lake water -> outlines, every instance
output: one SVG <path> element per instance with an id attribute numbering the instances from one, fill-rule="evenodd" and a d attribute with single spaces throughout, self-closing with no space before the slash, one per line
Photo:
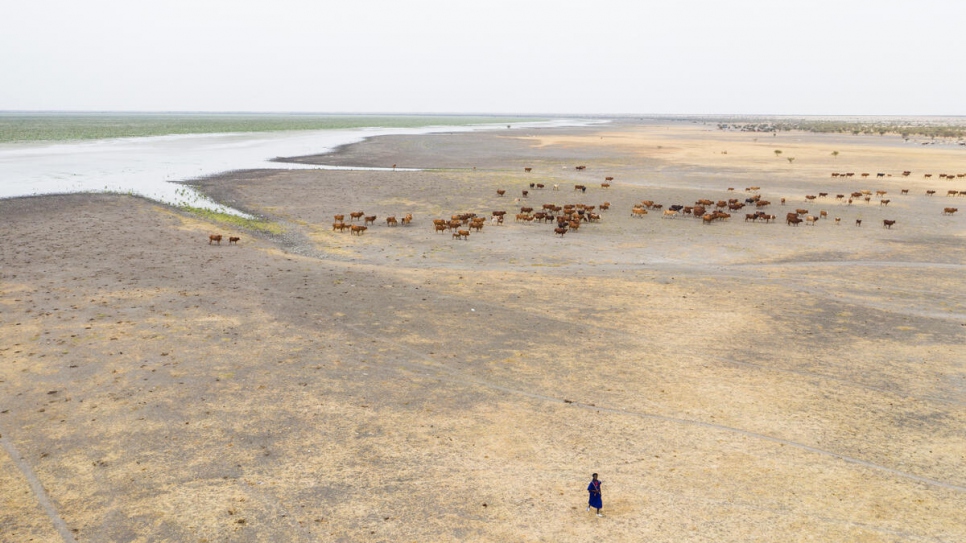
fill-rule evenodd
<path id="1" fill-rule="evenodd" d="M 319 166 L 270 162 L 273 158 L 325 153 L 343 145 L 382 135 L 407 135 L 484 130 L 507 130 L 505 123 L 500 125 L 430 126 L 418 128 L 371 128 L 242 133 L 198 134 L 58 142 L 0 143 L 0 198 L 83 192 L 108 192 L 131 193 L 171 205 L 189 205 L 227 213 L 238 212 L 205 199 L 188 186 L 172 182 L 188 180 L 234 170 L 267 168 L 276 169 L 311 169 Z M 512 124 L 512 129 L 525 128 L 587 125 L 596 122 L 572 119 Z"/>

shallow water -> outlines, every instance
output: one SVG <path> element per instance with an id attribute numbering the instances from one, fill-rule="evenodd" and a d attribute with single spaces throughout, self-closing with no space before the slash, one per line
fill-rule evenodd
<path id="1" fill-rule="evenodd" d="M 462 126 L 431 126 L 416 128 L 371 128 L 274 132 L 177 135 L 64 142 L 37 142 L 0 144 L 0 198 L 82 192 L 113 192 L 134 194 L 171 205 L 188 205 L 221 212 L 240 213 L 208 200 L 189 187 L 175 182 L 198 178 L 233 170 L 252 169 L 313 169 L 321 166 L 271 162 L 273 158 L 325 153 L 343 145 L 382 135 L 405 135 L 484 130 L 507 130 L 505 124 Z M 556 120 L 513 124 L 513 128 L 576 126 L 590 123 L 582 120 Z"/>

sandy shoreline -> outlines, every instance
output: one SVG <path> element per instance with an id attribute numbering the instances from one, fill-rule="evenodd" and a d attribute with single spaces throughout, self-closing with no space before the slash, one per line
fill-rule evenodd
<path id="1" fill-rule="evenodd" d="M 342 148 L 335 154 L 297 159 L 305 163 L 426 168 L 422 171 L 239 171 L 198 181 L 197 187 L 217 200 L 275 221 L 287 230 L 275 239 L 232 230 L 135 197 L 70 195 L 0 201 L 0 358 L 0 439 L 14 445 L 53 505 L 46 509 L 23 469 L 6 452 L 0 459 L 0 539 L 59 541 L 58 518 L 77 541 L 495 541 L 749 541 L 956 541 L 965 539 L 966 327 L 964 222 L 940 211 L 965 200 L 943 195 L 966 184 L 921 176 L 966 170 L 958 150 L 903 147 L 883 138 L 787 133 L 766 142 L 688 124 L 619 124 L 615 126 L 377 138 Z M 742 198 L 753 184 L 770 200 L 811 208 L 831 215 L 814 226 L 749 223 L 738 217 L 708 226 L 691 218 L 631 217 L 630 208 L 643 199 L 690 204 L 697 198 Z M 512 220 L 522 204 L 612 203 L 600 221 L 558 238 L 549 226 Z M 430 219 L 507 209 L 509 220 L 459 241 L 433 231 Z M 332 231 L 332 215 L 360 210 L 380 218 L 362 237 Z M 605 518 L 585 514 L 586 484 L 592 471 L 602 474 Z M 890 204 L 834 202 L 835 192 L 886 189 Z M 894 174 L 882 179 L 832 180 L 837 170 Z M 414 214 L 412 226 L 389 228 L 384 216 Z M 243 238 L 237 246 L 206 242 L 216 232 Z M 830 191 L 828 201 L 805 202 L 804 195 Z"/>

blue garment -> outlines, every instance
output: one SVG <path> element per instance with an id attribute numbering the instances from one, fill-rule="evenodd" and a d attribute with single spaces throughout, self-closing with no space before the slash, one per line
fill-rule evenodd
<path id="1" fill-rule="evenodd" d="M 589 498 L 589 506 L 598 509 L 602 509 L 601 485 L 601 481 L 597 480 L 592 480 L 588 486 Z"/>

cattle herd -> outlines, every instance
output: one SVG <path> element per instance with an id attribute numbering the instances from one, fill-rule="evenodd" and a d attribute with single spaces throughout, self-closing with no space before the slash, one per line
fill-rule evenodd
<path id="1" fill-rule="evenodd" d="M 747 194 L 744 198 L 710 198 L 698 199 L 691 204 L 675 203 L 668 206 L 646 199 L 634 204 L 630 212 L 631 218 L 644 218 L 651 211 L 660 212 L 662 219 L 688 217 L 707 225 L 731 219 L 733 213 L 744 213 L 744 222 L 761 223 L 777 222 L 778 215 L 770 212 L 772 202 L 763 198 L 759 186 L 749 186 L 744 189 Z M 529 182 L 529 189 L 521 189 L 522 198 L 515 199 L 521 203 L 518 213 L 513 214 L 515 223 L 551 225 L 553 235 L 563 237 L 568 233 L 579 231 L 582 225 L 600 222 L 604 212 L 611 208 L 610 201 L 592 205 L 581 203 L 558 204 L 545 202 L 539 210 L 522 202 L 530 197 L 530 190 L 543 190 L 546 184 Z M 497 226 L 503 225 L 508 212 L 504 210 L 495 210 L 485 213 L 466 212 L 454 213 L 448 218 L 432 219 L 433 228 L 436 233 L 450 232 L 453 240 L 469 240 L 471 230 L 481 234 L 486 223 Z M 886 207 L 892 200 L 885 197 L 889 191 L 864 189 L 830 196 L 829 191 L 803 195 L 803 203 L 816 205 L 834 200 L 837 205 L 851 206 L 860 201 L 870 204 L 875 197 L 879 206 Z M 334 215 L 333 230 L 361 236 L 379 217 L 358 211 L 349 213 L 349 223 L 345 222 L 345 214 Z M 814 226 L 821 220 L 828 220 L 828 209 L 811 212 L 804 207 L 785 213 L 785 223 L 789 226 L 809 225 Z M 386 227 L 409 226 L 414 218 L 410 212 L 397 219 L 396 215 L 385 217 Z M 946 197 L 966 197 L 966 190 L 947 190 Z M 856 175 L 852 172 L 832 172 L 831 177 L 850 179 Z M 940 174 L 938 178 L 952 180 L 966 177 L 966 174 Z M 584 184 L 574 184 L 574 192 L 584 195 L 589 188 Z M 608 189 L 615 177 L 606 176 L 600 186 L 602 190 Z M 942 215 L 954 215 L 959 209 L 955 207 L 943 207 Z M 883 219 L 883 228 L 891 228 L 897 223 L 896 219 Z M 209 244 L 220 244 L 222 235 L 209 235 Z M 875 178 L 892 177 L 890 173 L 877 173 Z M 778 206 L 785 206 L 789 198 L 781 197 Z M 496 191 L 498 197 L 503 197 L 507 190 L 502 188 Z M 936 190 L 925 190 L 925 196 L 935 196 Z M 841 217 L 834 217 L 831 222 L 836 225 L 841 223 Z M 909 195 L 909 189 L 900 189 L 900 196 Z M 239 237 L 229 237 L 230 244 L 237 243 Z M 859 178 L 869 178 L 871 173 L 860 173 Z M 900 175 L 907 178 L 912 171 L 903 171 Z M 862 219 L 855 219 L 855 226 L 862 226 Z M 575 167 L 577 171 L 587 170 L 585 165 Z M 524 173 L 530 173 L 533 169 L 527 166 Z M 728 187 L 727 192 L 734 192 L 734 187 Z M 924 174 L 924 178 L 931 178 L 933 174 Z M 556 192 L 560 185 L 552 185 Z M 744 208 L 754 208 L 745 213 Z M 361 220 L 363 224 L 351 224 Z"/>

